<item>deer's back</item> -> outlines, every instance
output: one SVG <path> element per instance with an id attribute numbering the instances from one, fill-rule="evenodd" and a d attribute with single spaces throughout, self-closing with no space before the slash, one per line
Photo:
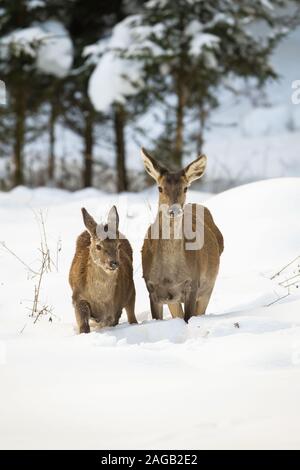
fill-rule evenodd
<path id="1" fill-rule="evenodd" d="M 84 286 L 86 282 L 88 263 L 90 243 L 91 243 L 89 232 L 85 231 L 77 238 L 76 245 L 76 249 L 74 257 L 72 262 L 70 271 L 69 276 L 69 282 L 71 287 L 73 291 L 81 286 Z"/>
<path id="2" fill-rule="evenodd" d="M 215 237 L 217 241 L 219 248 L 219 254 L 221 255 L 224 250 L 224 241 L 223 236 L 221 232 L 215 223 L 212 215 L 208 208 L 205 207 L 205 206 L 201 206 L 204 208 L 204 222 L 205 224 L 213 234 Z"/>

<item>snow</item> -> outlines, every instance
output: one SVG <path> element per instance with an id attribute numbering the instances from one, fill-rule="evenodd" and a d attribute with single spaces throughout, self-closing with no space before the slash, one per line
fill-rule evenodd
<path id="1" fill-rule="evenodd" d="M 277 135 L 281 132 L 288 128 L 288 126 L 293 127 L 292 117 L 290 110 L 287 106 L 272 106 L 274 107 L 267 108 L 257 107 L 250 112 L 243 120 L 242 125 L 242 130 L 245 135 L 250 137 L 255 136 L 260 136 Z"/>
<path id="2" fill-rule="evenodd" d="M 14 31 L 1 39 L 0 43 L 2 59 L 12 53 L 18 56 L 23 53 L 35 59 L 38 70 L 61 78 L 66 76 L 70 69 L 73 61 L 73 46 L 69 34 L 61 22 L 54 20 L 51 20 L 32 26 Z"/>
<path id="3" fill-rule="evenodd" d="M 209 49 L 217 49 L 220 38 L 215 35 L 203 32 L 204 25 L 197 20 L 192 20 L 186 28 L 185 33 L 191 38 L 190 49 L 190 54 L 197 57 L 202 54 L 204 48 Z"/>
<path id="4" fill-rule="evenodd" d="M 120 103 L 124 104 L 126 101 L 125 96 L 128 96 L 136 94 L 137 90 L 130 80 L 124 81 L 124 75 L 128 74 L 128 71 L 131 64 L 128 60 L 125 64 L 123 60 L 118 58 L 111 54 L 107 53 L 101 58 L 90 79 L 89 86 L 89 96 L 96 109 L 103 112 L 108 111 L 110 106 L 114 103 Z M 139 67 L 135 68 L 130 68 L 130 76 L 132 81 L 136 83 L 139 79 Z"/>
<path id="5" fill-rule="evenodd" d="M 6 104 L 6 89 L 5 84 L 1 79 L 0 82 L 0 105 L 2 106 Z"/>
<path id="6" fill-rule="evenodd" d="M 159 41 L 163 35 L 166 25 L 159 23 L 152 25 L 144 25 L 141 15 L 130 15 L 115 26 L 110 37 L 102 39 L 96 44 L 87 46 L 84 50 L 83 55 L 89 58 L 90 63 L 97 64 L 90 78 L 88 90 L 90 98 L 94 106 L 98 111 L 105 112 L 109 111 L 111 105 L 115 103 L 126 104 L 126 98 L 137 94 L 143 86 L 143 71 L 142 62 L 136 58 L 148 51 L 154 56 L 173 56 L 174 52 L 164 49 L 159 45 Z M 211 51 L 218 46 L 219 38 L 214 35 L 203 32 L 202 23 L 193 20 L 186 28 L 186 34 L 191 36 L 190 47 L 190 54 L 197 57 L 204 51 L 207 56 L 207 60 L 214 66 L 216 60 Z"/>
<path id="7" fill-rule="evenodd" d="M 299 243 L 300 221 L 298 216 L 300 201 L 300 178 L 280 178 L 271 180 L 252 183 L 220 194 L 208 202 L 208 206 L 215 215 L 216 220 L 224 218 L 224 208 L 231 208 L 226 213 L 226 225 L 224 229 L 224 237 L 232 242 L 225 251 L 222 263 L 226 272 L 249 271 L 253 269 L 264 270 L 274 267 L 274 254 L 276 254 L 276 262 L 280 264 L 287 260 L 296 256 L 299 249 Z"/>
<path id="8" fill-rule="evenodd" d="M 40 27 L 36 26 L 30 27 L 14 31 L 1 39 L 1 54 L 5 57 L 9 54 L 10 50 L 9 48 L 13 48 L 15 56 L 17 56 L 24 52 L 27 56 L 36 57 L 36 47 L 39 42 L 44 39 L 44 35 Z"/>
<path id="9" fill-rule="evenodd" d="M 104 112 L 109 110 L 110 106 L 114 103 L 120 103 L 124 104 L 126 101 L 126 97 L 131 96 L 136 94 L 142 85 L 142 70 L 141 63 L 135 60 L 129 60 L 120 56 L 120 49 L 125 50 L 129 49 L 133 41 L 132 33 L 130 28 L 132 17 L 129 17 L 116 25 L 113 30 L 111 38 L 108 40 L 100 41 L 98 45 L 88 46 L 84 52 L 85 57 L 92 54 L 91 60 L 95 61 L 95 55 L 101 54 L 100 59 L 91 76 L 89 81 L 88 92 L 91 100 L 97 110 Z"/>
<path id="10" fill-rule="evenodd" d="M 267 8 L 271 10 L 275 9 L 274 8 L 274 6 L 273 6 L 271 1 L 269 0 L 260 0 L 260 3 Z"/>
<path id="11" fill-rule="evenodd" d="M 29 315 L 35 280 L 17 259 L 0 246 L 0 448 L 171 448 L 300 448 L 299 401 L 300 381 L 300 297 L 296 288 L 286 297 L 287 290 L 281 280 L 299 272 L 298 261 L 272 279 L 273 275 L 299 255 L 300 224 L 299 220 L 300 178 L 282 178 L 245 185 L 212 197 L 192 190 L 188 194 L 189 201 L 204 201 L 211 210 L 225 237 L 225 250 L 222 257 L 220 274 L 206 316 L 192 318 L 187 326 L 181 319 L 173 319 L 165 312 L 165 321 L 154 321 L 150 318 L 148 297 L 141 274 L 140 249 L 147 226 L 154 216 L 157 203 L 157 190 L 152 188 L 139 194 L 110 195 L 91 189 L 70 193 L 61 190 L 42 188 L 34 190 L 22 187 L 0 195 L 1 241 L 33 269 L 38 267 L 40 234 L 37 219 L 40 210 L 45 216 L 48 244 L 54 258 L 58 257 L 58 268 L 45 275 L 41 293 L 41 305 L 53 306 L 52 323 L 46 315 L 34 324 Z M 128 326 L 124 314 L 120 326 L 77 336 L 67 277 L 74 250 L 76 236 L 83 230 L 80 209 L 84 205 L 99 221 L 103 220 L 112 204 L 116 204 L 120 214 L 121 230 L 126 233 L 133 246 L 137 297 L 136 313 L 140 324 Z M 61 252 L 57 253 L 57 244 L 60 239 Z"/>
<path id="12" fill-rule="evenodd" d="M 208 48 L 212 49 L 217 47 L 220 40 L 217 36 L 210 34 L 206 33 L 202 33 L 194 37 L 191 42 L 190 53 L 195 56 L 199 56 L 204 48 Z"/>
<path id="13" fill-rule="evenodd" d="M 299 131 L 300 127 L 300 106 L 278 105 L 280 106 L 261 107 L 257 107 L 252 110 L 242 119 L 241 126 L 241 131 L 244 136 L 249 137 L 277 136 L 280 134 L 287 134 L 289 130 L 292 131 Z"/>
<path id="14" fill-rule="evenodd" d="M 35 8 L 44 7 L 45 5 L 45 1 L 43 0 L 26 0 L 27 6 L 28 9 L 29 7 L 29 10 L 34 10 Z"/>
<path id="15" fill-rule="evenodd" d="M 69 34 L 61 22 L 52 20 L 43 23 L 42 28 L 46 35 L 48 35 L 48 40 L 42 42 L 38 50 L 37 61 L 37 67 L 42 72 L 51 74 L 61 78 L 67 75 L 71 68 L 73 60 L 73 46 Z"/>
<path id="16" fill-rule="evenodd" d="M 143 72 L 142 61 L 138 61 L 138 57 L 144 55 L 146 51 L 154 57 L 174 56 L 174 51 L 162 48 L 159 44 L 160 39 L 164 36 L 166 24 L 158 23 L 151 25 L 144 25 L 142 15 L 130 15 L 114 27 L 110 37 L 102 39 L 96 44 L 87 46 L 82 54 L 89 59 L 90 63 L 97 64 L 89 80 L 89 96 L 94 106 L 98 111 L 107 112 L 113 103 L 120 103 L 125 104 L 126 98 L 137 94 L 143 86 Z M 216 60 L 211 51 L 217 48 L 219 40 L 217 36 L 203 32 L 203 25 L 197 21 L 193 21 L 186 27 L 186 33 L 190 38 L 190 52 L 192 56 L 198 56 L 203 53 L 207 54 L 207 59 L 214 67 Z M 151 2 L 146 5 L 150 8 Z"/>

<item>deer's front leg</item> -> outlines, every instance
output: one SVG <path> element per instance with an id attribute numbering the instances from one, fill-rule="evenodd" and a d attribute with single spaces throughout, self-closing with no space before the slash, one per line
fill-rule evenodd
<path id="1" fill-rule="evenodd" d="M 154 301 L 151 295 L 150 296 L 150 302 L 152 318 L 154 319 L 161 320 L 163 319 L 163 304 L 162 304 L 155 302 Z"/>
<path id="2" fill-rule="evenodd" d="M 196 315 L 197 313 L 197 285 L 193 283 L 192 283 L 187 291 L 185 295 L 184 310 L 184 318 L 185 322 L 188 322 L 191 317 Z"/>
<path id="3" fill-rule="evenodd" d="M 88 302 L 83 300 L 78 300 L 80 301 L 75 302 L 75 310 L 76 320 L 78 325 L 79 333 L 89 333 L 90 331 L 89 320 L 91 316 L 91 310 L 90 306 Z"/>
<path id="4" fill-rule="evenodd" d="M 128 321 L 130 324 L 137 323 L 137 320 L 135 314 L 135 297 L 136 297 L 135 293 L 135 289 L 133 287 L 132 294 L 130 297 L 130 299 L 127 306 L 125 307 L 128 319 Z"/>

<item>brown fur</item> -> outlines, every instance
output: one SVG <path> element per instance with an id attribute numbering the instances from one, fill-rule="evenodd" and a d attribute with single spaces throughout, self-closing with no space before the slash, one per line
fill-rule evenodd
<path id="1" fill-rule="evenodd" d="M 101 242 L 106 245 L 102 252 L 108 252 L 111 244 L 112 251 L 118 259 L 119 268 L 111 272 L 105 268 L 104 260 L 100 260 L 102 264 L 96 264 L 94 259 L 96 255 L 92 252 L 94 244 L 100 243 L 96 235 L 85 231 L 77 238 L 76 250 L 70 271 L 69 280 L 73 293 L 72 298 L 77 322 L 80 333 L 90 331 L 89 320 L 94 319 L 101 326 L 113 326 L 118 324 L 123 308 L 125 308 L 128 316 L 129 323 L 137 323 L 134 311 L 135 301 L 135 289 L 133 280 L 132 251 L 130 244 L 119 232 L 116 240 L 106 240 Z"/>
<path id="2" fill-rule="evenodd" d="M 171 224 L 171 239 L 151 239 L 151 226 L 150 226 L 142 248 L 143 275 L 149 292 L 152 317 L 158 319 L 162 319 L 163 309 L 163 304 L 168 304 L 170 310 L 173 317 L 183 317 L 187 321 L 191 316 L 204 314 L 206 309 L 218 274 L 220 257 L 224 247 L 222 234 L 217 227 L 209 210 L 203 206 L 200 219 L 200 227 L 204 232 L 204 243 L 201 249 L 193 250 L 186 249 L 186 242 L 191 241 L 184 239 L 175 239 L 174 234 L 177 225 L 182 225 L 186 216 L 192 211 L 193 217 L 193 232 L 196 228 L 196 204 L 184 206 L 187 187 L 189 183 L 203 174 L 206 162 L 206 157 L 200 157 L 185 169 L 175 173 L 170 173 L 159 165 L 149 154 L 143 152 L 145 166 L 150 175 L 155 178 L 161 191 L 159 193 L 159 208 L 164 203 L 170 207 L 175 203 L 183 209 L 183 214 L 173 218 Z M 157 215 L 161 231 L 162 218 L 159 211 Z M 182 308 L 184 302 L 184 313 Z"/>

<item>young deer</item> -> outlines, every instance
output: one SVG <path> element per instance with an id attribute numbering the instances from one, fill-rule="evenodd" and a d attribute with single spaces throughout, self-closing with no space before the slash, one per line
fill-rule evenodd
<path id="1" fill-rule="evenodd" d="M 203 175 L 206 165 L 206 156 L 202 155 L 182 170 L 172 173 L 162 166 L 142 148 L 142 156 L 146 170 L 157 183 L 159 192 L 159 209 L 155 222 L 149 228 L 142 249 L 142 255 L 143 275 L 149 292 L 152 317 L 156 319 L 162 319 L 163 313 L 163 304 L 167 304 L 173 317 L 180 317 L 188 321 L 191 316 L 204 314 L 206 310 L 218 273 L 220 257 L 223 250 L 223 238 L 221 233 L 214 222 L 211 214 L 206 207 L 195 204 L 185 204 L 187 189 L 192 182 Z M 186 235 L 185 227 L 190 223 L 190 229 L 197 244 L 191 249 L 191 237 Z M 164 226 L 167 222 L 169 226 L 169 232 L 167 237 L 163 236 Z M 181 306 L 184 302 L 184 312 Z"/>
<path id="2" fill-rule="evenodd" d="M 83 219 L 86 229 L 77 239 L 76 251 L 70 270 L 69 280 L 73 293 L 72 297 L 77 322 L 80 333 L 90 333 L 89 319 L 93 319 L 102 326 L 114 326 L 118 324 L 123 308 L 126 309 L 129 323 L 137 323 L 135 315 L 135 289 L 133 279 L 132 250 L 129 242 L 119 231 L 119 219 L 117 210 L 114 205 L 109 213 L 107 223 L 103 225 L 98 225 L 90 214 L 83 207 L 82 211 Z"/>

